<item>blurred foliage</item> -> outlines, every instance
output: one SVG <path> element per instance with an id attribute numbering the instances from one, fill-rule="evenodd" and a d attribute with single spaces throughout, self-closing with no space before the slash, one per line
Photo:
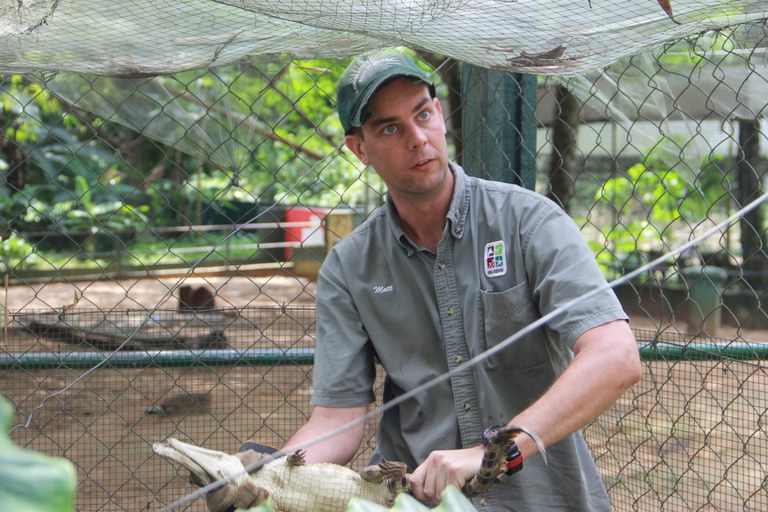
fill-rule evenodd
<path id="1" fill-rule="evenodd" d="M 0 507 L 3 511 L 44 512 L 70 512 L 74 510 L 74 506 L 77 483 L 75 466 L 67 459 L 50 457 L 36 452 L 20 448 L 13 444 L 8 435 L 13 417 L 13 405 L 0 394 Z"/>
<path id="2" fill-rule="evenodd" d="M 18 75 L 0 77 L 0 122 L 4 139 L 0 152 L 0 174 L 5 173 L 6 186 L 0 186 L 0 236 L 9 241 L 11 233 L 19 233 L 39 251 L 54 251 L 92 262 L 95 253 L 109 251 L 132 254 L 150 228 L 207 224 L 220 212 L 239 208 L 243 205 L 297 204 L 370 210 L 383 201 L 384 185 L 375 172 L 362 166 L 343 145 L 344 135 L 335 111 L 335 85 L 348 60 L 294 60 L 277 56 L 272 60 L 246 60 L 224 67 L 148 78 L 64 77 L 44 78 L 39 83 Z M 615 268 L 639 251 L 662 250 L 678 244 L 684 227 L 693 228 L 707 213 L 707 205 L 725 205 L 732 186 L 718 159 L 707 161 L 693 182 L 674 162 L 663 162 L 660 142 L 643 161 L 601 184 L 595 181 L 597 208 L 610 221 L 597 223 L 605 243 L 594 243 L 601 264 Z M 680 46 L 679 51 L 667 51 L 663 56 L 671 66 L 701 58 L 698 49 Z M 728 48 L 730 43 L 726 31 L 696 41 L 706 49 Z M 231 223 L 273 221 L 254 208 L 250 216 L 231 219 Z M 167 248 L 167 260 L 173 259 L 174 240 L 154 237 Z M 685 153 L 685 141 L 672 141 L 679 154 Z M 221 240 L 205 234 L 208 245 Z M 56 255 L 45 260 L 56 267 Z M 440 83 L 443 96 L 447 85 Z"/>
<path id="3" fill-rule="evenodd" d="M 0 103 L 4 107 L 0 113 L 5 139 L 3 162 L 6 186 L 0 188 L 0 233 L 12 231 L 56 231 L 60 232 L 109 230 L 121 226 L 140 224 L 146 220 L 127 199 L 136 195 L 134 186 L 126 186 L 116 179 L 121 163 L 115 151 L 94 135 L 81 118 L 68 111 L 64 105 L 38 84 L 17 76 L 10 76 L 0 82 Z M 17 177 L 11 180 L 11 172 Z"/>
<path id="4" fill-rule="evenodd" d="M 79 255 L 90 260 L 97 251 L 130 251 L 134 242 L 146 228 L 202 224 L 215 212 L 233 203 L 327 205 L 379 205 L 385 187 L 375 173 L 362 167 L 343 146 L 344 135 L 335 113 L 335 84 L 346 63 L 333 60 L 245 62 L 217 69 L 199 70 L 141 80 L 80 77 L 68 81 L 62 76 L 40 84 L 21 76 L 0 77 L 0 120 L 6 145 L 0 149 L 0 173 L 5 173 L 6 186 L 0 186 L 0 234 L 8 241 L 11 233 L 24 233 L 27 240 L 40 250 Z M 89 109 L 71 98 L 79 96 L 62 94 L 70 103 L 52 94 L 49 90 L 63 91 L 61 83 L 82 84 L 104 102 Z M 165 124 L 150 124 L 160 111 L 168 115 Z M 257 216 L 239 221 L 262 221 Z M 10 185 L 13 173 L 19 187 Z M 135 129 L 145 123 L 146 129 Z"/>
<path id="5" fill-rule="evenodd" d="M 644 162 L 633 165 L 623 173 L 607 180 L 595 193 L 596 208 L 610 217 L 610 221 L 599 223 L 603 241 L 591 243 L 599 263 L 609 277 L 617 277 L 652 260 L 654 255 L 669 251 L 687 241 L 690 233 L 705 220 L 712 217 L 713 205 L 718 205 L 723 214 L 728 212 L 727 192 L 731 184 L 723 170 L 726 160 L 721 158 L 711 158 L 702 168 L 694 183 L 689 183 L 666 161 L 651 149 Z"/>
<path id="6" fill-rule="evenodd" d="M 439 505 L 431 509 L 417 501 L 414 497 L 408 494 L 404 493 L 398 495 L 393 506 L 388 508 L 359 499 L 351 499 L 346 512 L 382 512 L 386 511 L 407 512 L 425 512 L 429 511 L 438 512 L 476 512 L 476 508 L 471 503 L 461 492 L 456 486 L 450 485 L 440 494 L 441 501 Z"/>
<path id="7" fill-rule="evenodd" d="M 127 251 L 146 228 L 205 224 L 213 212 L 228 208 L 232 203 L 266 205 L 271 203 L 372 208 L 382 202 L 384 185 L 374 172 L 363 167 L 343 146 L 344 135 L 335 111 L 335 84 L 347 61 L 277 59 L 273 61 L 244 61 L 226 67 L 141 79 L 57 75 L 40 82 L 19 75 L 0 77 L 0 121 L 6 143 L 0 150 L 0 173 L 5 173 L 5 187 L 0 186 L 0 236 L 18 232 L 40 250 L 88 256 L 106 250 Z M 240 222 L 262 220 L 255 216 Z"/>
<path id="8" fill-rule="evenodd" d="M 348 503 L 347 512 L 382 512 L 386 511 L 405 512 L 473 512 L 477 510 L 456 486 L 448 486 L 441 495 L 441 503 L 436 507 L 431 509 L 417 501 L 414 497 L 404 493 L 398 495 L 392 507 L 386 507 L 358 498 L 354 498 Z M 237 512 L 275 512 L 275 508 L 269 500 L 257 506 L 247 509 L 238 509 Z"/>
<path id="9" fill-rule="evenodd" d="M 33 246 L 27 241 L 19 235 L 15 233 L 11 233 L 8 237 L 0 237 L 0 273 L 4 274 L 18 269 L 22 269 L 34 265 L 39 259 L 34 250 Z"/>
<path id="10" fill-rule="evenodd" d="M 202 164 L 196 169 L 185 169 L 185 179 L 178 192 L 191 201 L 200 200 L 204 204 L 232 200 L 259 203 L 303 204 L 332 206 L 341 203 L 355 205 L 365 201 L 370 186 L 380 190 L 380 181 L 367 174 L 365 181 L 359 179 L 364 171 L 343 147 L 344 135 L 335 113 L 335 84 L 346 62 L 335 60 L 317 60 L 299 61 L 282 60 L 273 62 L 246 62 L 215 69 L 184 72 L 168 77 L 153 77 L 154 87 L 141 89 L 184 128 L 183 141 L 175 145 L 187 154 L 200 159 Z M 161 140 L 167 134 L 144 130 L 145 135 Z M 193 124 L 184 124 L 189 117 L 195 120 Z M 170 91 L 172 99 L 165 97 Z M 181 133 L 174 138 L 181 140 Z"/>

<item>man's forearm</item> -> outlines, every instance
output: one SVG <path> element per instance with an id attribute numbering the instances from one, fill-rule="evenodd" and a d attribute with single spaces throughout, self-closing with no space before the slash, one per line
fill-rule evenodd
<path id="1" fill-rule="evenodd" d="M 353 458 L 360 446 L 364 435 L 365 423 L 360 423 L 353 426 L 332 437 L 316 442 L 315 440 L 339 428 L 349 424 L 357 420 L 367 412 L 367 408 L 338 408 L 316 407 L 313 411 L 308 421 L 291 436 L 282 449 L 285 453 L 290 453 L 301 447 L 306 450 L 305 461 L 309 463 L 328 462 L 345 465 Z"/>
<path id="2" fill-rule="evenodd" d="M 579 338 L 574 346 L 576 356 L 567 369 L 545 394 L 519 415 L 511 419 L 511 423 L 518 424 L 538 434 L 548 447 L 584 427 L 603 413 L 633 384 L 639 380 L 641 373 L 641 366 L 635 340 L 628 325 L 623 320 L 605 324 L 589 331 Z M 539 452 L 533 440 L 521 434 L 514 439 L 525 458 Z"/>

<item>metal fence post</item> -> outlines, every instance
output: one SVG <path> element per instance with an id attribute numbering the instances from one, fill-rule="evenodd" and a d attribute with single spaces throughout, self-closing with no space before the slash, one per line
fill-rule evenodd
<path id="1" fill-rule="evenodd" d="M 537 76 L 491 70 L 463 63 L 462 68 L 462 94 L 464 101 L 462 110 L 463 142 L 462 165 L 470 175 L 521 185 L 533 190 L 535 183 L 536 125 L 535 113 Z"/>

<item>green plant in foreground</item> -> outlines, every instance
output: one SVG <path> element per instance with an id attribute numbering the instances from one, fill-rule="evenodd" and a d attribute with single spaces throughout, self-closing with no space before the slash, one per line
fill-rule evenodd
<path id="1" fill-rule="evenodd" d="M 445 489 L 441 495 L 441 503 L 436 508 L 430 509 L 408 494 L 400 494 L 396 499 L 393 507 L 389 509 L 380 505 L 375 504 L 359 499 L 355 499 L 351 500 L 348 506 L 347 512 L 381 512 L 389 510 L 401 512 L 425 512 L 430 510 L 436 512 L 477 512 L 471 503 L 461 492 L 456 486 L 450 486 Z"/>
<path id="2" fill-rule="evenodd" d="M 469 500 L 454 486 L 449 486 L 441 495 L 441 503 L 436 508 L 430 509 L 408 494 L 400 494 L 396 499 L 393 507 L 388 508 L 357 498 L 353 498 L 348 505 L 347 512 L 382 512 L 386 511 L 405 512 L 424 512 L 428 511 L 439 512 L 477 512 Z M 258 506 L 250 508 L 246 511 L 238 508 L 238 512 L 275 512 L 271 502 L 267 501 Z"/>
<path id="3" fill-rule="evenodd" d="M 8 400 L 0 394 L 0 503 L 2 510 L 32 512 L 70 512 L 74 510 L 75 495 L 77 483 L 75 466 L 67 459 L 50 457 L 40 453 L 19 448 L 11 441 L 8 435 L 13 415 L 13 408 Z"/>

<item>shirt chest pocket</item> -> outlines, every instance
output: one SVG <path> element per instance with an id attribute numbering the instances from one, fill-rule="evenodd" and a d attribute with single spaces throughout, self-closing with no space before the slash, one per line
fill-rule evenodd
<path id="1" fill-rule="evenodd" d="M 499 292 L 480 291 L 480 305 L 482 309 L 483 327 L 481 337 L 484 342 L 483 351 L 495 347 L 539 319 L 540 315 L 532 300 L 526 283 L 522 283 L 507 290 Z M 529 368 L 539 365 L 549 359 L 546 339 L 542 332 L 543 327 L 539 327 L 516 340 L 484 361 L 484 366 L 490 370 L 508 370 Z"/>

